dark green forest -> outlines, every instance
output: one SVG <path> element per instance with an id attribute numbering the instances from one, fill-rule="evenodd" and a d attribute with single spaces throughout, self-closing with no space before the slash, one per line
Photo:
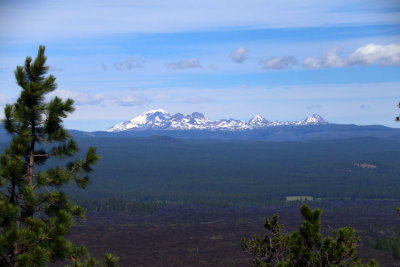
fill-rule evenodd
<path id="1" fill-rule="evenodd" d="M 49 69 L 45 65 L 44 46 L 40 46 L 37 59 L 27 58 L 24 66 L 18 66 L 15 72 L 17 83 L 23 90 L 14 105 L 6 105 L 3 123 L 7 133 L 0 130 L 0 148 L 3 152 L 1 160 L 1 196 L 2 232 L 0 245 L 2 249 L 1 266 L 45 266 L 49 263 L 70 260 L 74 266 L 116 266 L 118 258 L 107 252 L 102 263 L 91 257 L 84 246 L 77 245 L 66 239 L 76 218 L 80 227 L 86 211 L 107 215 L 112 210 L 111 221 L 122 211 L 130 213 L 155 213 L 170 217 L 168 210 L 179 220 L 190 212 L 190 207 L 196 207 L 196 213 L 205 207 L 250 212 L 267 207 L 284 208 L 298 206 L 299 202 L 310 201 L 309 206 L 317 205 L 335 209 L 347 215 L 354 215 L 352 208 L 357 208 L 356 218 L 377 209 L 380 215 L 385 208 L 394 211 L 399 200 L 400 140 L 390 133 L 384 137 L 372 136 L 342 136 L 337 139 L 327 138 L 326 134 L 311 138 L 306 128 L 284 139 L 240 139 L 247 132 L 242 132 L 235 138 L 202 139 L 200 135 L 192 138 L 171 136 L 140 136 L 74 132 L 70 136 L 63 127 L 63 118 L 73 111 L 73 99 L 64 101 L 57 97 L 45 104 L 44 95 L 56 89 L 55 76 L 42 77 Z M 279 260 L 273 260 L 275 248 L 271 247 L 271 255 L 258 254 L 260 248 L 269 242 L 259 242 L 261 237 L 242 243 L 244 250 L 250 250 L 264 262 L 281 262 L 285 266 L 322 266 L 334 264 L 338 266 L 350 265 L 362 262 L 356 252 L 360 239 L 353 227 L 345 227 L 333 232 L 339 238 L 321 237 L 321 209 L 312 210 L 305 204 L 300 209 L 303 220 L 300 232 L 281 236 L 276 214 L 273 225 L 267 219 L 267 229 L 279 234 L 278 247 L 284 248 Z M 386 228 L 388 235 L 382 235 L 382 231 L 375 229 L 378 238 L 367 243 L 371 248 L 389 251 L 395 259 L 399 257 L 399 240 L 396 227 Z M 225 222 L 225 219 L 197 222 L 203 225 Z M 147 226 L 150 215 L 146 214 L 144 223 L 127 225 L 132 228 L 136 225 Z M 362 227 L 364 234 L 375 228 L 370 223 Z M 232 213 L 234 220 L 232 226 L 244 221 Z M 87 174 L 93 171 L 92 166 L 100 159 L 90 180 Z M 213 240 L 224 239 L 221 235 L 209 237 Z M 367 266 L 377 266 L 374 260 Z M 75 153 L 80 159 L 71 160 Z M 156 233 L 161 229 L 157 227 L 151 230 Z M 313 254 L 317 250 L 325 255 Z M 254 260 L 255 266 L 263 265 Z M 90 181 L 91 186 L 85 190 Z"/>
<path id="2" fill-rule="evenodd" d="M 95 146 L 102 158 L 95 168 L 90 185 L 85 191 L 70 186 L 67 190 L 76 200 L 85 202 L 110 199 L 124 201 L 149 202 L 151 207 L 161 203 L 205 204 L 223 206 L 258 206 L 285 200 L 286 196 L 306 195 L 324 200 L 341 199 L 399 199 L 400 174 L 400 141 L 369 138 L 348 139 L 302 142 L 279 142 L 177 139 L 169 137 L 117 138 L 88 137 L 76 139 L 84 152 L 90 146 Z M 353 165 L 367 163 L 377 168 L 365 168 Z M 59 164 L 53 161 L 53 165 Z"/>
<path id="3" fill-rule="evenodd" d="M 139 139 L 120 139 L 82 140 L 78 143 L 97 146 L 102 159 L 94 171 L 92 184 L 87 193 L 93 197 L 105 197 L 146 198 L 157 200 L 210 203 L 215 202 L 249 205 L 261 205 L 266 201 L 281 200 L 290 195 L 308 195 L 318 198 L 351 198 L 384 199 L 399 198 L 400 148 L 400 141 L 387 141 L 369 138 L 298 143 L 278 143 L 243 141 L 194 141 L 155 137 Z M 356 162 L 376 165 L 377 169 L 367 169 L 354 166 Z"/>

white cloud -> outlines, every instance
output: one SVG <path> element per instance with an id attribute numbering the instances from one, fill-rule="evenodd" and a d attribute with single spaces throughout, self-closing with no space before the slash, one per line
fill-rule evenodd
<path id="1" fill-rule="evenodd" d="M 288 57 L 273 57 L 269 59 L 265 60 L 261 60 L 260 63 L 263 69 L 281 70 L 290 68 L 292 66 L 297 64 L 297 60 L 295 57 L 291 56 L 286 56 Z"/>
<path id="2" fill-rule="evenodd" d="M 400 44 L 378 45 L 371 43 L 357 49 L 347 58 L 341 57 L 337 52 L 341 49 L 337 47 L 327 51 L 323 55 L 318 58 L 307 58 L 304 62 L 303 67 L 311 69 L 324 68 L 329 68 L 348 67 L 353 66 L 360 65 L 364 66 L 377 64 L 383 66 L 400 65 Z"/>
<path id="3" fill-rule="evenodd" d="M 394 65 L 400 65 L 400 44 L 381 45 L 377 45 L 373 43 L 371 43 L 359 48 L 353 53 L 349 57 L 348 61 L 348 65 L 365 65 L 378 64 L 383 66 Z"/>
<path id="4" fill-rule="evenodd" d="M 230 56 L 233 61 L 237 63 L 241 63 L 245 61 L 247 58 L 248 51 L 245 47 L 241 47 L 239 48 L 233 52 Z"/>
<path id="5" fill-rule="evenodd" d="M 151 102 L 148 98 L 144 97 L 134 96 L 122 96 L 117 99 L 116 99 L 115 103 L 121 106 L 140 106 Z"/>
<path id="6" fill-rule="evenodd" d="M 93 95 L 86 93 L 82 93 L 73 91 L 63 90 L 57 90 L 49 94 L 50 99 L 51 98 L 57 96 L 63 99 L 67 99 L 68 98 L 73 99 L 76 105 L 98 105 L 102 103 L 103 103 L 103 101 L 112 99 L 112 97 L 105 94 L 97 94 Z"/>
<path id="7" fill-rule="evenodd" d="M 338 51 L 341 49 L 338 47 L 335 48 L 331 49 L 326 52 L 318 58 L 310 57 L 312 58 L 307 58 L 304 62 L 303 67 L 306 68 L 312 69 L 321 68 L 331 68 L 347 66 L 345 60 L 341 58 L 338 54 Z"/>
<path id="8" fill-rule="evenodd" d="M 182 69 L 196 68 L 200 68 L 202 67 L 198 59 L 196 58 L 192 58 L 185 60 L 181 60 L 177 62 L 172 62 L 165 64 L 166 68 L 171 69 L 177 70 Z"/>
<path id="9" fill-rule="evenodd" d="M 144 67 L 144 65 L 145 61 L 137 57 L 129 57 L 123 61 L 115 63 L 114 66 L 116 70 L 125 70 L 123 69 L 130 70 L 136 68 L 140 68 Z M 104 68 L 103 69 L 104 71 Z"/>

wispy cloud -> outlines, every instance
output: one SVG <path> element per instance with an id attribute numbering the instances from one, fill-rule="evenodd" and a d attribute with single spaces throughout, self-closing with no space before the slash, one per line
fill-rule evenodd
<path id="1" fill-rule="evenodd" d="M 216 102 L 216 99 L 211 98 L 207 97 L 190 97 L 192 98 L 187 98 L 184 102 L 188 104 L 192 104 L 207 103 Z"/>
<path id="2" fill-rule="evenodd" d="M 372 107 L 369 105 L 362 104 L 361 106 L 360 104 L 360 108 L 363 110 L 369 109 Z"/>
<path id="3" fill-rule="evenodd" d="M 261 59 L 260 64 L 263 69 L 280 70 L 288 69 L 297 64 L 297 60 L 295 57 L 291 56 L 286 56 L 288 57 L 273 57 L 266 60 L 262 60 Z"/>
<path id="4" fill-rule="evenodd" d="M 234 62 L 239 63 L 243 63 L 247 58 L 248 50 L 244 47 L 240 47 L 232 53 L 231 53 L 230 57 Z"/>
<path id="5" fill-rule="evenodd" d="M 186 60 L 181 60 L 176 62 L 172 62 L 165 64 L 166 68 L 171 69 L 177 70 L 184 69 L 196 68 L 200 68 L 202 67 L 198 59 L 196 58 L 190 58 Z"/>
<path id="6" fill-rule="evenodd" d="M 400 44 L 380 45 L 371 43 L 357 49 L 347 58 L 341 57 L 337 52 L 341 49 L 338 47 L 334 48 L 326 52 L 318 58 L 307 58 L 304 62 L 303 67 L 311 69 L 324 68 L 330 68 L 347 67 L 359 65 L 365 66 L 368 65 L 376 65 L 385 66 L 396 65 L 400 65 Z"/>
<path id="7" fill-rule="evenodd" d="M 98 105 L 102 103 L 106 100 L 110 100 L 114 98 L 113 97 L 105 94 L 96 94 L 92 95 L 92 94 L 78 92 L 66 90 L 57 90 L 49 94 L 49 97 L 52 97 L 57 96 L 63 99 L 65 99 L 69 98 L 73 99 L 76 105 Z"/>
<path id="8" fill-rule="evenodd" d="M 54 66 L 49 66 L 49 71 L 52 71 L 61 72 L 65 70 L 62 68 L 58 68 Z"/>
<path id="9" fill-rule="evenodd" d="M 104 94 L 96 94 L 82 93 L 73 91 L 65 90 L 57 90 L 49 94 L 49 98 L 56 96 L 61 97 L 59 98 L 65 99 L 69 98 L 73 99 L 76 105 L 100 105 L 107 101 L 110 103 L 114 103 L 120 106 L 139 106 L 144 104 L 151 103 L 151 99 L 143 96 L 127 95 L 117 97 L 112 95 Z M 1 95 L 0 100 L 1 102 Z"/>
<path id="10" fill-rule="evenodd" d="M 0 106 L 5 105 L 7 102 L 7 100 L 5 96 L 1 94 L 0 95 Z"/>
<path id="11" fill-rule="evenodd" d="M 313 109 L 321 108 L 323 106 L 318 104 L 312 104 L 314 105 L 310 105 L 305 108 L 312 110 Z"/>
<path id="12" fill-rule="evenodd" d="M 10 36 L 51 37 L 79 36 L 116 33 L 139 33 L 182 32 L 239 27 L 257 28 L 311 27 L 318 26 L 351 24 L 355 25 L 398 24 L 398 2 L 393 0 L 365 1 L 357 0 L 349 2 L 344 0 L 330 1 L 322 1 L 318 0 L 302 1 L 289 0 L 281 1 L 261 1 L 257 0 L 237 1 L 217 1 L 213 0 L 193 1 L 189 5 L 186 0 L 178 0 L 166 1 L 160 0 L 138 1 L 125 1 L 121 4 L 110 5 L 108 0 L 87 1 L 71 0 L 67 2 L 61 1 L 53 1 L 49 3 L 40 0 L 36 5 L 32 5 L 25 1 L 0 1 L 0 8 L 3 12 L 1 22 L 7 23 L 7 27 L 1 27 L 0 35 L 6 37 Z"/>
<path id="13" fill-rule="evenodd" d="M 120 71 L 123 70 L 130 70 L 136 68 L 143 68 L 144 66 L 145 61 L 138 57 L 129 57 L 123 61 L 115 63 L 114 66 L 115 69 Z"/>
<path id="14" fill-rule="evenodd" d="M 207 67 L 212 70 L 215 71 L 219 70 L 220 69 L 219 66 L 213 64 L 209 64 Z"/>
<path id="15" fill-rule="evenodd" d="M 140 106 L 146 104 L 151 103 L 151 100 L 145 97 L 135 96 L 122 96 L 118 98 L 117 98 L 115 102 L 117 105 L 124 106 Z"/>
<path id="16" fill-rule="evenodd" d="M 159 94 L 155 96 L 154 95 L 154 99 L 159 100 L 165 100 L 170 98 L 170 96 L 165 94 Z"/>
<path id="17" fill-rule="evenodd" d="M 317 58 L 312 57 L 305 60 L 303 66 L 305 68 L 311 69 L 324 68 L 330 68 L 341 67 L 346 66 L 345 60 L 338 55 L 338 51 L 340 50 L 340 47 L 336 47 L 325 52 L 324 54 Z"/>

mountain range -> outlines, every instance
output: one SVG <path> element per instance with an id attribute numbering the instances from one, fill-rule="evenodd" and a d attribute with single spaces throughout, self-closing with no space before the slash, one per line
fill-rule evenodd
<path id="1" fill-rule="evenodd" d="M 269 121 L 258 114 L 248 121 L 243 121 L 230 118 L 213 121 L 210 120 L 201 113 L 197 112 L 187 115 L 179 113 L 172 115 L 162 109 L 148 111 L 128 121 L 119 123 L 106 130 L 108 132 L 114 132 L 146 130 L 186 130 L 237 131 L 260 129 L 268 127 L 281 126 L 294 126 L 317 125 L 328 124 L 328 122 L 319 115 L 315 114 L 299 121 L 287 122 Z"/>
<path id="2" fill-rule="evenodd" d="M 283 122 L 269 121 L 261 116 L 257 115 L 248 121 L 243 121 L 232 119 L 223 119 L 215 121 L 211 121 L 202 114 L 197 112 L 185 116 L 179 113 L 172 115 L 163 110 L 151 110 L 140 115 L 128 121 L 119 123 L 106 130 L 93 132 L 84 132 L 70 129 L 69 131 L 75 138 L 94 139 L 98 139 L 100 143 L 103 138 L 113 138 L 126 140 L 128 138 L 152 138 L 148 140 L 154 141 L 159 139 L 168 142 L 174 139 L 193 139 L 234 140 L 273 141 L 294 141 L 334 140 L 354 138 L 374 138 L 390 140 L 400 140 L 400 128 L 392 128 L 380 125 L 367 125 L 363 126 L 351 124 L 341 124 L 329 123 L 318 115 L 313 115 L 308 117 L 303 120 L 294 122 Z M 9 142 L 11 136 L 7 134 L 0 122 L 0 143 Z"/>

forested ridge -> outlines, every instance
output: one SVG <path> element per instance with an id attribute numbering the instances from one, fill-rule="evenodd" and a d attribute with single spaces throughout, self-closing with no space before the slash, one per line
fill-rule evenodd
<path id="1" fill-rule="evenodd" d="M 400 185 L 399 177 L 400 169 L 400 141 L 394 141 L 371 138 L 348 139 L 302 142 L 223 141 L 219 140 L 192 140 L 161 137 L 139 138 L 87 138 L 77 138 L 83 149 L 89 146 L 96 146 L 102 157 L 92 176 L 91 185 L 83 196 L 72 187 L 68 191 L 74 197 L 82 199 L 109 199 L 155 201 L 174 201 L 180 203 L 197 203 L 221 205 L 263 205 L 268 202 L 285 200 L 286 196 L 304 195 L 325 199 L 399 199 L 400 193 L 397 189 Z M 360 165 L 364 163 L 369 164 L 377 168 L 365 168 Z M 53 165 L 59 164 L 56 160 Z"/>
<path id="2" fill-rule="evenodd" d="M 93 173 L 90 187 L 86 190 L 85 194 L 81 194 L 72 187 L 67 190 L 74 198 L 87 199 L 112 199 L 150 201 L 167 201 L 181 203 L 197 203 L 217 205 L 263 205 L 272 201 L 284 201 L 286 196 L 304 195 L 325 199 L 398 199 L 400 195 L 399 189 L 400 157 L 400 141 L 393 141 L 371 138 L 349 139 L 305 142 L 271 142 L 249 141 L 191 140 L 160 137 L 142 138 L 89 138 L 77 139 L 83 150 L 88 146 L 96 146 L 102 158 Z M 371 164 L 377 168 L 367 168 L 356 166 L 364 163 Z"/>

